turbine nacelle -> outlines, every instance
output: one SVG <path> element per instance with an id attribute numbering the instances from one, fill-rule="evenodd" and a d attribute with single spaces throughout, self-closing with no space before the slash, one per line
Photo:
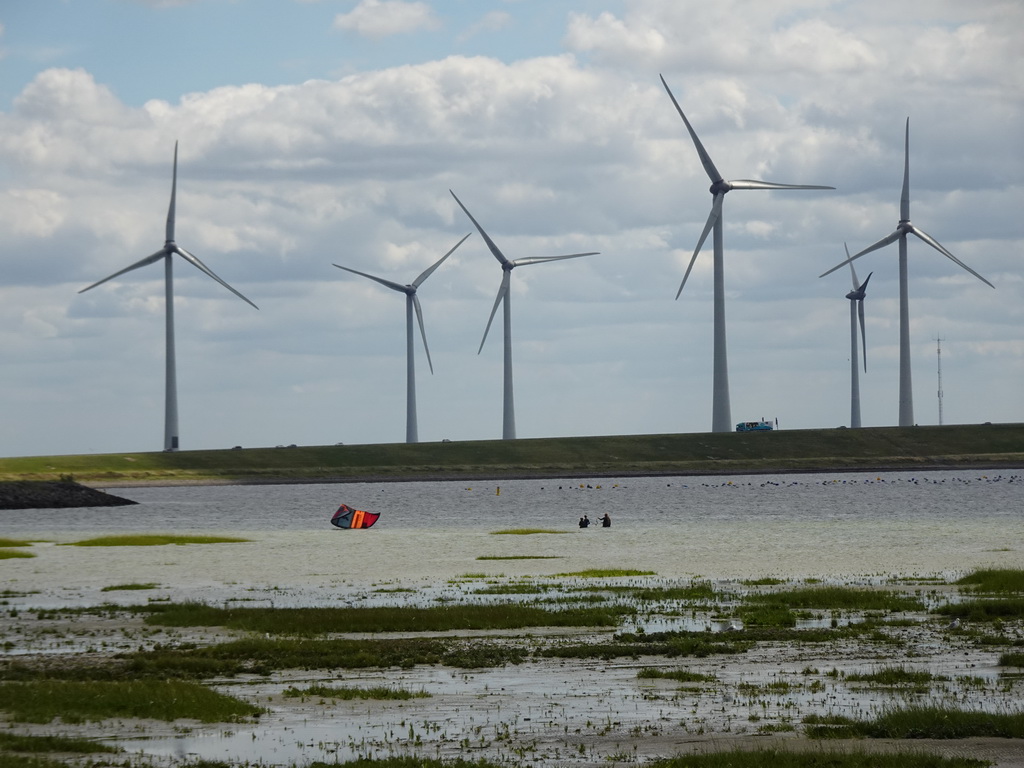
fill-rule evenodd
<path id="1" fill-rule="evenodd" d="M 871 272 L 862 284 L 847 294 L 846 295 L 846 299 L 862 301 L 866 296 L 866 288 L 870 279 L 874 272 Z M 852 270 L 852 263 L 851 268 Z"/>

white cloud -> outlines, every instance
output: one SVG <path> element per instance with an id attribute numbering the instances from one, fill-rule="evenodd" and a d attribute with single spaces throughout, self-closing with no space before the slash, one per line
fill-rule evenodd
<path id="1" fill-rule="evenodd" d="M 334 22 L 334 28 L 351 32 L 375 40 L 399 34 L 407 34 L 421 30 L 432 30 L 441 26 L 430 6 L 424 2 L 407 2 L 403 0 L 360 0 L 359 4 L 349 13 L 336 15 Z"/>

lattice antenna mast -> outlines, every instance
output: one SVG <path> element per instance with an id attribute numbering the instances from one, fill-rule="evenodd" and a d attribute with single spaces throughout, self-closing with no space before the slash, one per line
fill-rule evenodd
<path id="1" fill-rule="evenodd" d="M 937 391 L 938 403 L 938 422 L 940 426 L 943 425 L 943 399 L 942 376 L 941 353 L 941 337 L 936 337 L 937 347 L 937 377 L 938 387 Z"/>

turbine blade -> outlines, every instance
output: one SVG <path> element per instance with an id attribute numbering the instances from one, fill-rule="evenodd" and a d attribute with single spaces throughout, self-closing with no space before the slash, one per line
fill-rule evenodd
<path id="1" fill-rule="evenodd" d="M 394 290 L 404 293 L 408 293 L 407 286 L 402 285 L 395 282 L 378 277 L 353 269 L 339 265 L 332 264 L 338 268 L 367 278 Z"/>
<path id="2" fill-rule="evenodd" d="M 172 189 L 165 230 L 167 242 L 173 242 L 175 234 L 176 185 L 178 146 L 177 140 L 175 143 L 173 167 L 172 180 Z"/>
<path id="3" fill-rule="evenodd" d="M 259 309 L 254 303 L 219 277 L 196 257 L 184 249 L 179 246 L 175 245 L 172 251 L 179 255 L 226 288 L 231 292 L 252 306 L 256 309 Z"/>
<path id="4" fill-rule="evenodd" d="M 491 312 L 485 330 L 478 352 L 480 354 L 498 307 L 502 300 L 506 297 L 509 289 L 511 271 L 504 271 L 501 283 Z"/>
<path id="5" fill-rule="evenodd" d="M 847 244 L 844 241 L 844 248 L 846 255 L 847 259 L 847 263 L 849 263 L 851 272 L 853 289 L 855 291 L 857 291 L 859 287 L 857 276 L 853 265 L 851 259 Z"/>
<path id="6" fill-rule="evenodd" d="M 508 260 L 493 241 L 487 234 L 476 220 L 451 189 L 449 190 L 453 197 L 472 222 L 484 240 L 490 250 L 497 260 L 503 265 L 508 262 Z"/>
<path id="7" fill-rule="evenodd" d="M 858 290 L 862 292 L 866 291 L 867 286 L 873 273 L 872 271 L 867 277 L 864 282 L 860 285 Z"/>
<path id="8" fill-rule="evenodd" d="M 784 184 L 764 181 L 745 179 L 739 180 L 732 180 L 727 182 L 731 189 L 758 190 L 835 190 L 833 186 Z"/>
<path id="9" fill-rule="evenodd" d="M 443 256 L 429 268 L 422 273 L 413 281 L 412 286 L 417 289 L 437 268 L 442 263 L 472 234 L 470 233 L 465 236 Z"/>
<path id="10" fill-rule="evenodd" d="M 514 267 L 538 263 L 568 259 L 582 257 L 592 255 L 598 255 L 600 252 L 589 252 L 585 253 L 581 253 L 548 257 L 529 257 L 521 259 L 517 259 L 511 262 Z"/>
<path id="11" fill-rule="evenodd" d="M 867 372 L 866 355 L 866 342 L 865 321 L 864 298 L 857 300 L 859 321 L 862 339 L 862 352 L 864 371 Z"/>
<path id="12" fill-rule="evenodd" d="M 83 293 L 106 282 L 135 269 L 151 264 L 168 255 L 166 248 L 161 250 L 113 274 L 78 291 L 78 293 Z"/>
<path id="13" fill-rule="evenodd" d="M 702 164 L 712 183 L 722 181 L 723 177 L 717 169 L 686 117 L 663 76 L 659 75 L 664 86 L 673 103 L 684 123 L 693 141 Z"/>
<path id="14" fill-rule="evenodd" d="M 423 343 L 431 374 L 433 373 L 432 363 L 427 342 L 421 307 L 417 294 L 413 293 L 411 295 Z"/>
<path id="15" fill-rule="evenodd" d="M 913 226 L 908 229 L 911 232 L 965 270 L 986 284 L 993 288 L 995 286 L 956 257 L 927 233 Z"/>
<path id="16" fill-rule="evenodd" d="M 864 255 L 887 245 L 897 240 L 902 235 L 902 230 L 898 229 L 891 234 L 871 245 L 844 261 L 838 264 L 820 275 L 819 277 L 823 277 L 837 270 L 846 264 Z"/>
<path id="17" fill-rule="evenodd" d="M 713 202 L 713 206 L 701 235 L 694 251 L 675 298 L 678 299 L 685 285 L 699 253 L 708 235 L 711 231 L 715 223 L 721 216 L 722 205 L 724 198 L 724 193 L 716 193 Z"/>
<path id="18" fill-rule="evenodd" d="M 905 160 L 900 212 L 901 212 L 901 221 L 910 221 L 910 202 L 909 179 L 909 116 L 906 121 L 905 136 Z"/>

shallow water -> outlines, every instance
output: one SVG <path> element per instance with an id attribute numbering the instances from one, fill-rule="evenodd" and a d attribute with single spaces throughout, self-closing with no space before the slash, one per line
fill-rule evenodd
<path id="1" fill-rule="evenodd" d="M 1024 538 L 1024 475 L 951 472 L 868 474 L 536 480 L 516 480 L 493 483 L 432 482 L 135 488 L 110 490 L 141 503 L 129 507 L 10 511 L 0 514 L 0 537 L 36 540 L 33 560 L 4 560 L 2 573 L 8 590 L 40 590 L 40 601 L 78 604 L 117 599 L 101 587 L 133 582 L 158 583 L 171 593 L 187 590 L 196 598 L 260 597 L 304 604 L 343 599 L 348 588 L 378 582 L 439 583 L 468 573 L 513 576 L 543 576 L 594 568 L 647 570 L 664 577 L 751 578 L 868 578 L 892 575 L 948 575 L 980 567 L 1018 567 Z M 149 547 L 58 547 L 99 534 L 154 533 L 223 534 L 248 539 L 239 545 Z M 347 531 L 331 528 L 328 519 L 340 502 L 382 514 L 372 530 Z M 607 511 L 613 527 L 578 529 L 577 520 L 586 513 L 593 522 Z M 538 527 L 552 534 L 494 535 L 501 530 Z"/>
<path id="2" fill-rule="evenodd" d="M 0 561 L 7 612 L 0 619 L 9 654 L 79 653 L 99 643 L 93 627 L 61 635 L 33 629 L 41 622 L 11 619 L 18 611 L 115 603 L 194 599 L 219 604 L 291 606 L 302 605 L 435 604 L 438 600 L 496 599 L 473 594 L 487 580 L 531 579 L 579 587 L 588 568 L 650 571 L 658 581 L 710 578 L 723 590 L 742 589 L 737 580 L 764 577 L 878 583 L 894 578 L 950 578 L 980 567 L 1024 567 L 1024 474 L 927 473 L 527 480 L 481 483 L 437 482 L 109 489 L 140 504 L 117 508 L 0 512 L 0 537 L 32 540 L 32 558 Z M 63 727 L 61 732 L 98 735 L 160 759 L 252 760 L 277 765 L 397 753 L 519 759 L 550 765 L 628 763 L 704 738 L 758 732 L 758 727 L 788 723 L 811 711 L 859 715 L 892 700 L 874 690 L 857 690 L 823 674 L 830 669 L 867 671 L 884 662 L 852 648 L 763 648 L 740 657 L 686 660 L 686 668 L 716 676 L 718 683 L 684 692 L 668 681 L 637 681 L 638 662 L 544 662 L 472 672 L 441 668 L 310 674 L 294 671 L 260 679 L 221 681 L 215 688 L 272 708 L 257 724 L 189 726 L 163 724 Z M 908 629 L 908 661 L 950 677 L 948 697 L 996 710 L 1012 707 L 1021 692 L 1013 685 L 997 689 L 993 650 L 949 641 L 932 625 Z M 433 698 L 408 702 L 304 703 L 279 698 L 284 687 L 317 681 L 349 685 L 387 685 L 432 692 Z M 247 539 L 241 543 L 178 546 L 62 547 L 89 537 L 120 533 L 222 534 Z M 327 521 L 341 502 L 382 513 L 376 527 L 358 532 L 333 529 Z M 626 629 L 723 629 L 706 616 L 669 617 L 639 617 Z M 110 651 L 193 639 L 135 632 L 110 640 Z M 576 527 L 581 514 L 594 521 L 607 511 L 614 521 L 611 529 Z M 985 694 L 955 682 L 959 675 L 989 680 Z M 501 530 L 538 527 L 552 533 L 496 535 Z M 108 588 L 145 582 L 157 585 L 144 591 Z M 616 583 L 649 583 L 647 576 L 615 578 Z M 779 694 L 767 687 L 782 680 L 791 686 Z"/>

